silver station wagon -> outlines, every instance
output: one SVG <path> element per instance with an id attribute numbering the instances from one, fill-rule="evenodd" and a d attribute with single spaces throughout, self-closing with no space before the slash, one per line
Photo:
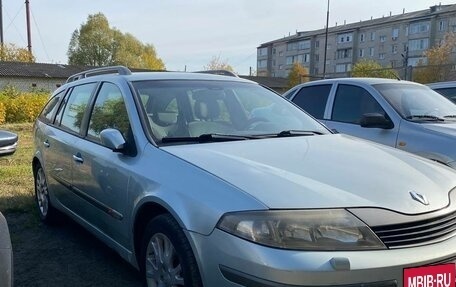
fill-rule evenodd
<path id="1" fill-rule="evenodd" d="M 51 222 L 62 212 L 81 224 L 141 271 L 145 286 L 411 286 L 454 286 L 456 249 L 456 174 L 453 169 L 396 149 L 340 134 L 334 134 L 290 102 L 256 83 L 235 77 L 194 73 L 154 72 L 148 73 L 131 73 L 126 67 L 110 67 L 92 70 L 73 76 L 52 95 L 34 126 L 35 150 L 33 164 L 37 207 L 43 222 Z"/>

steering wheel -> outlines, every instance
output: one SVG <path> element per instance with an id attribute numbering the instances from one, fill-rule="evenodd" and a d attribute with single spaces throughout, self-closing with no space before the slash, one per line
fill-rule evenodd
<path id="1" fill-rule="evenodd" d="M 246 129 L 247 130 L 251 130 L 255 129 L 256 126 L 261 122 L 269 122 L 269 120 L 265 118 L 261 117 L 253 117 L 253 118 L 248 119 L 245 125 Z"/>

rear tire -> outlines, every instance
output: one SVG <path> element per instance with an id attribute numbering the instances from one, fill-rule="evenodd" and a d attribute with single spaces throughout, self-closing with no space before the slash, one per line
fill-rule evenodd
<path id="1" fill-rule="evenodd" d="M 140 265 L 141 271 L 144 281 L 144 286 L 148 287 L 167 286 L 175 286 L 196 287 L 202 286 L 201 279 L 196 261 L 189 243 L 182 229 L 170 214 L 164 214 L 156 217 L 148 222 L 142 241 L 140 255 Z"/>
<path id="2" fill-rule="evenodd" d="M 35 191 L 35 200 L 38 210 L 39 216 L 42 221 L 47 224 L 51 224 L 56 222 L 57 216 L 58 211 L 53 207 L 50 200 L 48 187 L 46 177 L 43 168 L 39 165 L 34 173 Z"/>

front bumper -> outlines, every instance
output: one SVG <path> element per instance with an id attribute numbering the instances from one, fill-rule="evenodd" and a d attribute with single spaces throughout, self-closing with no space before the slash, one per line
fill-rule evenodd
<path id="1" fill-rule="evenodd" d="M 414 267 L 452 261 L 456 256 L 456 237 L 435 244 L 417 247 L 391 250 L 361 251 L 327 251 L 323 252 L 307 251 L 295 251 L 276 249 L 255 244 L 231 235 L 216 228 L 210 236 L 193 233 L 189 233 L 205 286 L 262 286 L 267 287 L 296 286 L 343 286 L 384 287 L 403 286 L 403 272 L 404 268 Z"/>

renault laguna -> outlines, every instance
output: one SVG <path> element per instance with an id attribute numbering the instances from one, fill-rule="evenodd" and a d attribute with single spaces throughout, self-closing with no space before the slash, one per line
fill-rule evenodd
<path id="1" fill-rule="evenodd" d="M 32 161 L 37 208 L 41 219 L 48 224 L 64 213 L 83 226 L 141 271 L 145 286 L 381 286 L 438 287 L 454 286 L 456 251 L 456 172 L 451 168 L 399 150 L 340 134 L 334 134 L 292 103 L 259 84 L 236 77 L 195 73 L 159 72 L 133 73 L 123 66 L 86 71 L 73 76 L 52 95 L 34 125 L 35 153 Z"/>

